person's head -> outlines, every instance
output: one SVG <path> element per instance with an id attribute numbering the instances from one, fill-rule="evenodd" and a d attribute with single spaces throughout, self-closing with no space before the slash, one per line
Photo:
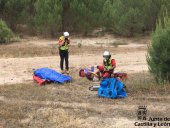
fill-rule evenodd
<path id="1" fill-rule="evenodd" d="M 81 77 L 85 77 L 86 76 L 84 70 L 85 69 L 81 69 L 79 72 L 79 76 Z"/>
<path id="2" fill-rule="evenodd" d="M 103 56 L 103 60 L 105 61 L 110 59 L 111 58 L 111 54 L 107 51 L 104 51 Z"/>
<path id="3" fill-rule="evenodd" d="M 66 39 L 68 39 L 69 35 L 69 33 L 68 32 L 64 32 L 63 34 Z"/>

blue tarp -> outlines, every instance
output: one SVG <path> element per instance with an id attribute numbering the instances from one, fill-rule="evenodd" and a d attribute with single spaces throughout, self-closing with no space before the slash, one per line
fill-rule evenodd
<path id="1" fill-rule="evenodd" d="M 34 75 L 40 77 L 42 79 L 51 81 L 55 83 L 62 83 L 63 84 L 65 82 L 70 81 L 73 79 L 69 76 L 67 76 L 57 72 L 55 70 L 47 68 L 42 68 L 38 69 L 34 71 Z"/>
<path id="2" fill-rule="evenodd" d="M 102 97 L 111 98 L 122 98 L 126 97 L 126 93 L 124 89 L 124 84 L 120 81 L 114 78 L 105 78 L 107 79 L 103 79 L 100 84 L 100 88 L 98 90 L 98 96 Z"/>

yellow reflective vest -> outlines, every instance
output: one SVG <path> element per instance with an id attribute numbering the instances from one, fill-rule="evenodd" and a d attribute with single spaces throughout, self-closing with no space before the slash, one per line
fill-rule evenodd
<path id="1" fill-rule="evenodd" d="M 104 66 L 104 68 L 108 70 L 112 68 L 113 67 L 112 64 L 112 59 L 107 60 L 109 61 L 103 62 Z"/>
<path id="2" fill-rule="evenodd" d="M 59 43 L 62 43 L 64 40 L 64 44 L 61 46 L 59 46 L 59 49 L 62 50 L 68 50 L 69 46 L 68 48 L 69 40 L 65 40 L 65 37 L 63 36 L 62 35 L 59 39 Z"/>

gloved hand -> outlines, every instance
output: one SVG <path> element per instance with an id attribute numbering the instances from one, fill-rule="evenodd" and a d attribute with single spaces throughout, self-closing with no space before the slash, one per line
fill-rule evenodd
<path id="1" fill-rule="evenodd" d="M 65 38 L 65 42 L 69 41 L 68 40 L 68 38 Z"/>
<path id="2" fill-rule="evenodd" d="M 64 46 L 66 42 L 68 46 L 69 42 L 68 38 L 65 38 L 63 45 Z"/>

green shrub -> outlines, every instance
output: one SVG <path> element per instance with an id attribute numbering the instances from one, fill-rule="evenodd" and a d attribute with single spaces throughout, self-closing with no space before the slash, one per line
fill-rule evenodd
<path id="1" fill-rule="evenodd" d="M 166 17 L 168 18 L 164 18 L 163 28 L 160 21 L 159 23 L 158 23 L 155 31 L 152 36 L 152 39 L 151 44 L 148 48 L 147 63 L 148 61 L 149 68 L 151 72 L 152 73 L 153 73 L 155 77 L 157 82 L 160 83 L 170 82 L 170 18 Z"/>
<path id="2" fill-rule="evenodd" d="M 0 43 L 5 43 L 9 42 L 12 37 L 12 33 L 13 34 L 11 30 L 3 20 L 0 20 Z"/>

